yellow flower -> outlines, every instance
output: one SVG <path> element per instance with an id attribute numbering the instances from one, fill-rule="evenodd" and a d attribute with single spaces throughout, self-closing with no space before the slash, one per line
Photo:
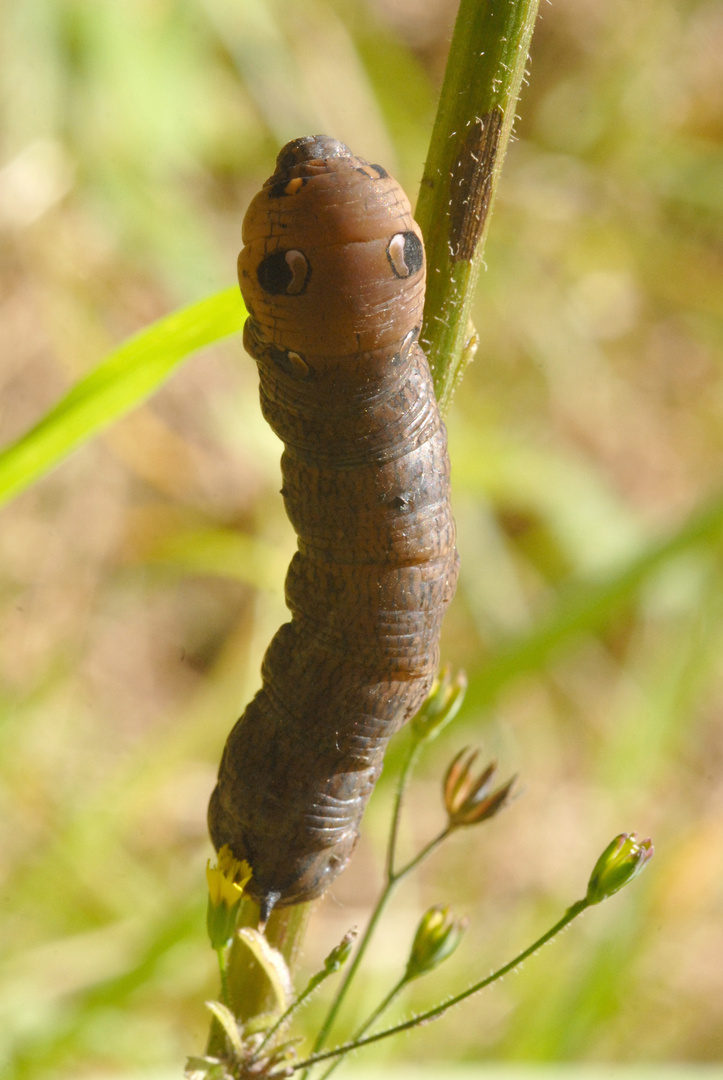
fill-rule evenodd
<path id="1" fill-rule="evenodd" d="M 234 933 L 239 904 L 243 896 L 244 889 L 251 877 L 251 870 L 247 862 L 235 859 L 226 844 L 218 853 L 216 868 L 210 866 L 210 859 L 207 863 L 206 873 L 209 895 L 207 914 L 207 928 L 213 949 L 223 948 Z"/>

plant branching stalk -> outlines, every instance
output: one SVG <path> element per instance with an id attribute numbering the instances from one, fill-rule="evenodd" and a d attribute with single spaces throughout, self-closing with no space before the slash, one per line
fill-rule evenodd
<path id="1" fill-rule="evenodd" d="M 396 853 L 401 811 L 405 792 L 422 745 L 422 740 L 412 737 L 399 775 L 386 858 L 386 882 L 360 941 L 353 959 L 339 988 L 323 1024 L 318 1033 L 312 1051 L 312 1055 L 319 1051 L 324 1044 L 330 1032 L 380 919 L 397 885 L 433 851 L 451 831 L 448 825 L 429 842 L 401 870 L 395 870 Z M 406 980 L 401 980 L 375 1011 L 362 1030 L 366 1030 L 397 995 Z"/>
<path id="2" fill-rule="evenodd" d="M 586 898 L 572 905 L 555 925 L 530 946 L 513 959 L 493 973 L 472 986 L 433 1008 L 408 1020 L 370 1036 L 350 1041 L 331 1050 L 319 1053 L 312 1053 L 308 1058 L 294 1066 L 294 1071 L 302 1069 L 306 1070 L 319 1062 L 339 1056 L 437 1019 L 443 1015 L 451 1008 L 479 992 L 492 983 L 502 978 L 555 937 L 590 905 Z"/>
<path id="3" fill-rule="evenodd" d="M 425 318 L 421 341 L 429 360 L 441 409 L 444 413 L 475 347 L 470 310 L 502 164 L 512 129 L 540 0 L 461 0 L 452 40 L 447 67 L 415 215 L 425 238 L 428 269 Z"/>
<path id="4" fill-rule="evenodd" d="M 375 1024 L 378 1019 L 394 1002 L 409 981 L 405 973 L 383 999 L 355 1034 L 351 1041 L 356 1044 L 359 1039 Z M 320 1080 L 327 1080 L 336 1069 L 343 1062 L 343 1057 L 339 1055 L 322 1075 Z"/>
<path id="5" fill-rule="evenodd" d="M 350 986 L 360 965 L 373 934 L 391 896 L 397 880 L 393 871 L 403 797 L 415 762 L 418 755 L 420 742 L 412 738 L 399 777 L 387 849 L 386 866 L 386 883 L 374 909 L 351 962 L 339 987 L 325 1019 L 317 1034 L 312 1053 L 319 1051 L 324 1044 L 332 1028 Z"/>

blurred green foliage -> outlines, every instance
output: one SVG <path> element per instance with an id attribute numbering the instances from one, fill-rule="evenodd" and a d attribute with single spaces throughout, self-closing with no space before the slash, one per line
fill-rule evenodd
<path id="1" fill-rule="evenodd" d="M 395 904 L 355 1006 L 358 1021 L 395 979 L 422 911 L 440 901 L 472 916 L 464 947 L 433 978 L 416 983 L 399 1009 L 423 1006 L 510 958 L 582 893 L 595 856 L 618 831 L 654 836 L 658 856 L 645 876 L 487 996 L 398 1044 L 368 1051 L 372 1060 L 711 1062 L 723 1060 L 723 662 L 723 425 L 721 211 L 723 200 L 723 17 L 714 0 L 557 1 L 541 11 L 517 127 L 493 219 L 476 316 L 481 346 L 449 417 L 462 578 L 445 630 L 443 655 L 470 673 L 468 705 L 435 745 L 409 805 L 410 846 L 428 839 L 443 819 L 439 787 L 446 764 L 464 742 L 478 742 L 527 785 L 523 798 L 481 832 L 460 833 Z M 205 942 L 205 807 L 226 733 L 257 684 L 262 649 L 283 617 L 282 575 L 294 542 L 278 496 L 278 445 L 259 416 L 255 371 L 236 338 L 193 358 L 154 398 L 3 510 L 0 534 L 0 1057 L 7 1076 L 126 1075 L 142 1069 L 173 1069 L 203 1045 L 208 1024 L 202 1001 L 216 993 L 215 958 Z M 389 168 L 415 196 L 455 9 L 451 0 L 312 0 L 296 6 L 277 0 L 25 0 L 0 12 L 0 371 L 3 447 L 25 431 L 109 351 L 155 318 L 232 285 L 243 211 L 284 140 L 324 130 Z M 315 913 L 307 944 L 310 970 L 363 914 L 373 895 L 388 809 L 389 779 L 382 778 L 354 864 Z"/>

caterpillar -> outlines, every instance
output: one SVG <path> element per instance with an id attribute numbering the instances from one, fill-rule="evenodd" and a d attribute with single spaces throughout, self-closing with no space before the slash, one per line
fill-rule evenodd
<path id="1" fill-rule="evenodd" d="M 284 585 L 291 618 L 273 637 L 262 663 L 262 686 L 228 736 L 209 810 L 209 831 L 217 850 L 227 843 L 236 858 L 248 860 L 254 873 L 248 888 L 266 919 L 274 905 L 291 905 L 318 897 L 345 867 L 356 844 L 360 819 L 381 769 L 387 741 L 421 706 L 438 667 L 440 620 L 455 590 L 458 562 L 450 503 L 446 431 L 439 414 L 427 361 L 418 343 L 426 281 L 423 240 L 401 187 L 381 168 L 353 155 L 346 145 L 326 136 L 309 136 L 289 142 L 278 155 L 275 171 L 251 203 L 244 219 L 237 271 L 248 314 L 243 345 L 258 364 L 262 413 L 283 442 L 281 494 L 299 542 Z"/>

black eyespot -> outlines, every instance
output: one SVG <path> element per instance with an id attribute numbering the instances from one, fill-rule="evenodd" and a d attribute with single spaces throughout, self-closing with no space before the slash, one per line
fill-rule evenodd
<path id="1" fill-rule="evenodd" d="M 300 251 L 295 249 L 287 250 L 280 249 L 265 258 L 259 265 L 257 269 L 257 280 L 262 289 L 270 295 L 298 295 L 304 292 L 308 283 L 311 269 L 305 255 Z"/>
<path id="2" fill-rule="evenodd" d="M 280 349 L 275 346 L 270 346 L 268 352 L 269 357 L 278 368 L 287 374 L 297 378 L 307 378 L 310 373 L 310 369 L 304 358 L 297 352 L 290 350 L 284 350 Z"/>
<path id="3" fill-rule="evenodd" d="M 422 268 L 424 261 L 423 245 L 417 234 L 411 231 L 394 234 L 387 246 L 387 256 L 393 272 L 397 278 L 406 278 L 411 276 Z"/>
<path id="4" fill-rule="evenodd" d="M 395 497 L 390 501 L 389 505 L 394 509 L 399 510 L 403 510 L 407 508 L 409 504 L 409 499 L 401 495 Z"/>

